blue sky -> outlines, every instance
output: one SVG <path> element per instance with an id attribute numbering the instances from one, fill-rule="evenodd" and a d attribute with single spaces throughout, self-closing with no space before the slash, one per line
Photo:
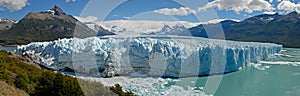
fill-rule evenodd
<path id="1" fill-rule="evenodd" d="M 109 20 L 124 20 L 128 19 L 139 20 L 180 20 L 193 22 L 206 21 L 213 19 L 236 19 L 240 20 L 256 15 L 266 13 L 271 13 L 278 12 L 282 14 L 287 13 L 293 11 L 300 11 L 300 4 L 298 4 L 299 0 L 13 0 L 5 0 L 0 2 L 0 18 L 6 18 L 10 19 L 19 20 L 23 17 L 30 12 L 38 12 L 46 10 L 51 8 L 55 5 L 57 5 L 63 9 L 67 13 L 75 16 L 86 17 L 88 16 L 97 17 L 96 21 Z"/>

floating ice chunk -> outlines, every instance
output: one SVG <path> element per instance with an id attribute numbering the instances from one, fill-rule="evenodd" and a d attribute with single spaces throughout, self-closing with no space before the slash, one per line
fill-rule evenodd
<path id="1" fill-rule="evenodd" d="M 260 63 L 269 64 L 273 64 L 277 65 L 275 64 L 284 65 L 291 65 L 296 66 L 300 65 L 300 62 L 295 62 L 281 61 L 261 61 Z"/>
<path id="2" fill-rule="evenodd" d="M 155 96 L 159 95 L 166 96 L 192 96 L 207 96 L 204 92 L 200 90 L 196 90 L 193 88 L 191 88 L 185 89 L 179 86 L 174 85 L 170 87 L 165 87 L 164 85 L 168 83 L 168 79 L 156 78 L 138 78 L 124 77 L 106 78 L 102 78 L 84 77 L 77 77 L 79 78 L 92 81 L 100 82 L 106 86 L 112 86 L 116 84 L 120 84 L 122 87 L 124 91 L 131 91 L 136 94 L 140 96 Z"/>

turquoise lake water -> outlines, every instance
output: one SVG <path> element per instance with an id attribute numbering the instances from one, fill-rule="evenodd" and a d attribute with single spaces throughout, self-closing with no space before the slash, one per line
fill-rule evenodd
<path id="1" fill-rule="evenodd" d="M 10 52 L 14 52 L 15 51 L 17 47 L 15 46 L 9 46 L 1 47 L 0 45 L 0 50 L 5 50 Z"/>
<path id="2" fill-rule="evenodd" d="M 284 48 L 282 52 L 271 56 L 261 63 L 255 64 L 252 66 L 242 70 L 235 72 L 223 75 L 214 76 L 206 77 L 198 77 L 182 78 L 175 82 L 173 81 L 168 83 L 166 86 L 170 86 L 175 85 L 180 86 L 186 88 L 191 87 L 203 91 L 207 94 L 212 94 L 216 96 L 300 96 L 300 49 Z M 220 84 L 215 83 L 214 79 L 208 79 L 210 78 L 221 78 Z M 204 86 L 208 83 L 209 86 Z M 212 82 L 216 84 L 209 84 L 212 83 Z"/>

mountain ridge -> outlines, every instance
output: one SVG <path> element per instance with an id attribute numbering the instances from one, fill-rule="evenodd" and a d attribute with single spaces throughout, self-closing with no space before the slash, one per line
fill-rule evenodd
<path id="1" fill-rule="evenodd" d="M 1 40 L 4 44 L 5 45 L 16 45 L 27 44 L 31 42 L 36 42 L 49 41 L 56 40 L 60 38 L 70 38 L 75 37 L 82 38 L 94 36 L 114 35 L 114 33 L 112 33 L 105 29 L 101 27 L 98 28 L 98 30 L 94 30 L 90 28 L 86 25 L 75 18 L 71 15 L 64 13 L 62 9 L 57 6 L 53 6 L 55 7 L 46 11 L 38 12 L 30 12 L 16 24 L 12 25 L 12 27 L 7 30 L 3 31 L 0 32 L 2 35 L 0 36 Z"/>
<path id="2" fill-rule="evenodd" d="M 223 21 L 219 23 L 215 24 L 207 24 L 205 25 L 201 24 L 195 27 L 190 28 L 189 30 L 193 36 L 200 37 L 204 37 L 208 38 L 211 37 L 215 37 L 213 36 L 208 36 L 206 32 L 205 28 L 217 28 L 221 27 L 216 25 L 220 24 L 222 26 L 226 40 L 230 40 L 252 42 L 264 42 L 281 44 L 285 47 L 294 47 L 299 48 L 300 46 L 299 41 L 300 43 L 300 37 L 299 39 L 300 33 L 300 16 L 299 14 L 295 12 L 291 12 L 291 13 L 284 15 L 277 14 L 269 15 L 264 14 L 251 17 L 243 20 L 239 22 L 229 21 Z"/>
<path id="3" fill-rule="evenodd" d="M 0 31 L 3 30 L 7 30 L 13 26 L 11 25 L 13 25 L 17 22 L 15 20 L 3 19 L 0 18 Z"/>

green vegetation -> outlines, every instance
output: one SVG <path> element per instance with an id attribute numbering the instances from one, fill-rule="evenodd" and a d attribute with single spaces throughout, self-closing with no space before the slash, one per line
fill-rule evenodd
<path id="1" fill-rule="evenodd" d="M 0 90 L 0 96 L 30 96 L 25 92 L 10 85 L 4 82 L 0 81 L 0 88 L 1 92 Z"/>
<path id="2" fill-rule="evenodd" d="M 113 92 L 122 96 L 133 96 L 135 95 L 131 92 L 126 92 L 122 91 L 122 87 L 118 84 L 117 84 L 114 86 L 110 87 L 110 88 Z"/>
<path id="3" fill-rule="evenodd" d="M 52 18 L 54 19 L 47 19 L 43 20 L 39 19 L 23 19 L 17 24 L 13 26 L 9 30 L 3 31 L 0 33 L 2 34 L 0 37 L 2 39 L 6 41 L 4 42 L 8 45 L 15 44 L 26 44 L 31 42 L 44 41 L 48 41 L 55 40 L 59 38 L 68 38 L 73 37 L 73 33 L 76 25 L 75 23 L 65 21 L 57 18 Z"/>
<path id="4" fill-rule="evenodd" d="M 91 29 L 86 25 L 76 19 L 72 16 L 64 13 L 61 8 L 55 6 L 52 10 L 56 12 L 56 14 L 52 14 L 40 12 L 39 13 L 31 12 L 29 13 L 22 19 L 16 24 L 12 25 L 11 28 L 5 30 L 1 30 L 0 33 L 0 44 L 5 45 L 20 45 L 27 44 L 31 42 L 38 42 L 51 41 L 56 40 L 60 38 L 66 38 L 77 37 L 81 38 L 94 36 L 113 35 L 115 34 L 113 33 L 112 33 L 99 26 L 99 30 L 95 31 L 96 30 Z"/>
<path id="5" fill-rule="evenodd" d="M 19 89 L 23 90 L 27 93 L 32 96 L 85 96 L 83 95 L 92 96 L 105 96 L 118 95 L 116 94 L 123 96 L 131 96 L 134 94 L 131 92 L 123 92 L 121 86 L 117 85 L 114 87 L 106 87 L 100 83 L 98 82 L 85 81 L 83 80 L 77 79 L 73 77 L 59 73 L 55 73 L 49 70 L 45 70 L 37 68 L 33 65 L 30 65 L 23 62 L 14 57 L 15 56 L 11 54 L 4 51 L 0 51 L 0 81 L 2 81 L 6 83 L 11 86 L 13 86 Z"/>

